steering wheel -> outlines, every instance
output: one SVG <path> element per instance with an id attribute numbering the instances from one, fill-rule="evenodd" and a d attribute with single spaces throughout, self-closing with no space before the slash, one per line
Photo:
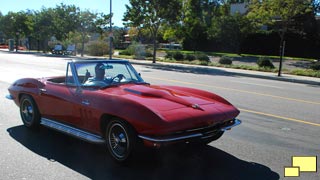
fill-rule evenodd
<path id="1" fill-rule="evenodd" d="M 112 82 L 122 82 L 120 81 L 127 78 L 122 74 L 120 74 L 116 75 L 116 76 L 112 78 Z"/>

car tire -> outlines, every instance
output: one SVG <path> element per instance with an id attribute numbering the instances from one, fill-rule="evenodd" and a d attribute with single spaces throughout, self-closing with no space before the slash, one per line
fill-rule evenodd
<path id="1" fill-rule="evenodd" d="M 132 155 L 136 145 L 136 134 L 132 127 L 125 121 L 120 119 L 112 119 L 108 124 L 106 128 L 106 144 L 109 152 L 114 160 L 121 163 L 126 162 L 130 159 Z"/>
<path id="2" fill-rule="evenodd" d="M 40 120 L 41 116 L 39 112 L 38 108 L 35 102 L 32 97 L 27 95 L 23 95 L 20 100 L 20 115 L 24 125 L 29 128 L 34 129 L 38 128 L 40 124 Z"/>

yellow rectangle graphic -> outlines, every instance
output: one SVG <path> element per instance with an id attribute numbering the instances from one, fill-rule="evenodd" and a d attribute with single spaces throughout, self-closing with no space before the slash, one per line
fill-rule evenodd
<path id="1" fill-rule="evenodd" d="M 285 167 L 284 171 L 285 169 L 284 176 L 287 177 L 299 177 L 300 174 L 299 167 Z"/>
<path id="2" fill-rule="evenodd" d="M 300 167 L 300 172 L 316 172 L 317 170 L 317 157 L 315 156 L 312 156 L 308 157 L 292 157 L 292 166 L 296 167 Z"/>

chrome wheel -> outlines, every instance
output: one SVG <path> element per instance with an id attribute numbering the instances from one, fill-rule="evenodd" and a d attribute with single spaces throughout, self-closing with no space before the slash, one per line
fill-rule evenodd
<path id="1" fill-rule="evenodd" d="M 30 124 L 32 121 L 34 117 L 33 108 L 32 103 L 30 102 L 26 99 L 22 102 L 21 107 L 21 114 L 22 118 L 26 123 Z"/>
<path id="2" fill-rule="evenodd" d="M 125 129 L 122 125 L 118 123 L 114 123 L 110 128 L 109 134 L 108 135 L 110 144 L 109 142 L 109 144 L 111 151 L 112 149 L 112 154 L 113 154 L 120 159 L 125 157 L 129 148 L 129 141 L 127 133 Z"/>
<path id="3" fill-rule="evenodd" d="M 106 131 L 106 141 L 107 147 L 110 153 L 114 159 L 118 162 L 122 162 L 127 161 L 130 157 L 134 148 L 134 147 L 136 136 L 133 129 L 128 123 L 122 120 L 118 119 L 112 119 L 107 126 Z"/>
<path id="4" fill-rule="evenodd" d="M 24 94 L 21 98 L 20 103 L 20 115 L 24 125 L 30 128 L 35 128 L 39 126 L 40 122 L 40 114 L 37 107 L 36 103 L 34 101 L 31 96 L 25 95 Z"/>

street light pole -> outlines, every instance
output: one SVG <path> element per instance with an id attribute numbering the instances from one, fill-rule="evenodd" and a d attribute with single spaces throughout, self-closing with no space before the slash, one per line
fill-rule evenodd
<path id="1" fill-rule="evenodd" d="M 278 76 L 280 77 L 281 75 L 283 62 L 285 47 L 284 32 L 281 32 L 280 35 L 280 58 L 279 67 Z"/>
<path id="2" fill-rule="evenodd" d="M 19 38 L 19 31 L 17 31 L 16 34 L 16 52 L 18 52 Z"/>
<path id="3" fill-rule="evenodd" d="M 112 59 L 112 43 L 113 39 L 112 34 L 112 0 L 110 0 L 110 27 L 109 42 L 110 42 L 109 47 L 109 59 Z"/>

